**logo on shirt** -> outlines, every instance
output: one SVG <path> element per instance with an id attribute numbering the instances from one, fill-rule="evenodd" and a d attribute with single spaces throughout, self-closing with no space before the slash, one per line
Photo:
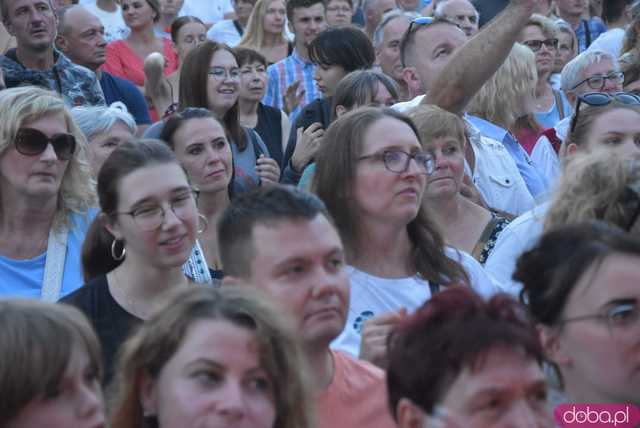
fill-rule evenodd
<path id="1" fill-rule="evenodd" d="M 374 316 L 374 312 L 368 310 L 360 313 L 360 315 L 355 319 L 353 323 L 353 327 L 355 331 L 361 334 L 363 326 L 366 321 Z"/>

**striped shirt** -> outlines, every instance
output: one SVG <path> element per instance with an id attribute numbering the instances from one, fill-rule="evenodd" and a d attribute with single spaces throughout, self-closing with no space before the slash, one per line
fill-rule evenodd
<path id="1" fill-rule="evenodd" d="M 579 48 L 578 53 L 585 51 L 593 41 L 594 41 L 603 33 L 607 31 L 607 28 L 603 22 L 599 19 L 590 18 L 588 21 L 583 19 L 575 30 L 576 36 L 579 43 Z"/>
<path id="2" fill-rule="evenodd" d="M 299 90 L 305 89 L 304 97 L 300 104 L 293 110 L 289 116 L 291 123 L 295 123 L 296 118 L 304 106 L 316 99 L 321 98 L 322 94 L 319 90 L 314 79 L 315 68 L 314 64 L 301 58 L 295 48 L 293 53 L 289 56 L 278 62 L 268 67 L 267 71 L 269 80 L 263 103 L 269 106 L 282 110 L 284 105 L 283 101 L 287 88 L 297 81 L 301 82 Z"/>

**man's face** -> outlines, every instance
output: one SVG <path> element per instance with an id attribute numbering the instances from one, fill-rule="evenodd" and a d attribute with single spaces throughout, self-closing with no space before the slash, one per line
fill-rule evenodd
<path id="1" fill-rule="evenodd" d="M 106 60 L 106 42 L 104 38 L 104 28 L 99 19 L 84 8 L 80 7 L 74 7 L 66 13 L 65 20 L 67 27 L 64 35 L 58 36 L 58 47 L 69 57 L 72 62 L 86 67 L 92 70 L 97 70 Z"/>
<path id="2" fill-rule="evenodd" d="M 458 24 L 469 38 L 474 36 L 479 31 L 478 13 L 472 4 L 467 0 L 452 0 L 445 5 L 443 9 L 443 14 L 450 20 Z"/>
<path id="3" fill-rule="evenodd" d="M 8 15 L 5 19 L 5 24 L 8 32 L 12 35 L 16 37 L 18 47 L 32 51 L 41 52 L 51 48 L 56 34 L 57 19 L 51 5 L 48 0 L 3 0 L 8 2 Z"/>
<path id="4" fill-rule="evenodd" d="M 349 279 L 345 269 L 344 252 L 341 240 L 335 228 L 324 215 L 319 214 L 313 219 L 286 220 L 267 225 L 255 225 L 252 236 L 254 252 L 251 262 L 249 284 L 262 289 L 272 296 L 277 302 L 290 311 L 297 323 L 298 332 L 305 345 L 325 347 L 344 329 L 349 303 Z"/>
<path id="5" fill-rule="evenodd" d="M 402 81 L 402 71 L 403 69 L 400 56 L 400 45 L 403 34 L 405 33 L 410 23 L 408 19 L 403 17 L 399 17 L 388 22 L 383 31 L 383 39 L 380 45 L 376 49 L 377 61 L 383 72 L 398 81 Z"/>
<path id="6" fill-rule="evenodd" d="M 580 15 L 586 11 L 587 7 L 587 0 L 556 0 L 556 4 L 561 15 L 565 15 L 572 16 L 576 16 Z"/>
<path id="7" fill-rule="evenodd" d="M 295 36 L 296 43 L 299 43 L 303 46 L 308 47 L 318 34 L 324 30 L 327 26 L 325 18 L 325 8 L 323 3 L 317 3 L 309 7 L 294 8 L 293 13 L 293 19 L 289 24 Z"/>
<path id="8" fill-rule="evenodd" d="M 440 23 L 417 30 L 419 31 L 415 36 L 416 47 L 415 70 L 423 90 L 428 91 L 436 80 L 443 69 L 448 63 L 455 52 L 468 41 L 466 36 L 457 26 Z"/>

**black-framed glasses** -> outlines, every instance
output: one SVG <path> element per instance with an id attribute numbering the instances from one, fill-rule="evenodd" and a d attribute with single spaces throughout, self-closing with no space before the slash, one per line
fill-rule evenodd
<path id="1" fill-rule="evenodd" d="M 161 205 L 146 205 L 146 204 L 127 212 L 116 212 L 117 215 L 127 215 L 131 216 L 135 224 L 143 231 L 150 231 L 155 230 L 161 226 L 165 221 L 167 208 Z M 198 192 L 190 189 L 175 196 L 170 200 L 168 209 L 172 211 L 175 216 L 181 220 L 186 220 L 196 212 L 197 200 Z"/>
<path id="2" fill-rule="evenodd" d="M 553 49 L 553 50 L 557 49 L 559 40 L 556 38 L 551 38 L 543 40 L 528 40 L 521 43 L 530 48 L 534 52 L 538 52 L 543 45 L 549 50 Z"/>
<path id="3" fill-rule="evenodd" d="M 594 92 L 581 95 L 578 99 L 571 122 L 570 129 L 570 133 L 573 133 L 577 124 L 578 116 L 579 118 L 580 108 L 582 103 L 592 106 L 600 107 L 601 106 L 605 106 L 613 102 L 629 105 L 640 105 L 640 96 L 631 93 L 623 92 L 614 93 Z"/>
<path id="4" fill-rule="evenodd" d="M 373 159 L 383 161 L 386 169 L 394 173 L 400 174 L 404 173 L 408 170 L 410 161 L 412 158 L 423 169 L 425 174 L 430 175 L 434 172 L 434 160 L 432 154 L 425 152 L 419 152 L 411 154 L 400 150 L 385 150 L 385 151 L 364 156 L 359 157 L 358 160 Z"/>
<path id="5" fill-rule="evenodd" d="M 44 152 L 49 144 L 51 144 L 59 160 L 67 160 L 71 159 L 75 151 L 76 145 L 76 139 L 72 134 L 62 133 L 54 135 L 50 138 L 40 131 L 32 128 L 22 128 L 18 130 L 14 139 L 14 144 L 17 151 L 26 156 L 35 156 Z"/>
<path id="6" fill-rule="evenodd" d="M 607 80 L 613 81 L 618 84 L 622 83 L 624 80 L 624 73 L 621 71 L 616 71 L 610 73 L 606 75 L 601 75 L 593 76 L 583 80 L 570 89 L 573 90 L 585 83 L 593 90 L 602 91 L 606 84 Z"/>
<path id="7" fill-rule="evenodd" d="M 640 321 L 640 309 L 636 299 L 622 299 L 622 300 L 614 302 L 606 309 L 600 313 L 573 317 L 561 320 L 560 323 L 565 324 L 584 321 L 598 321 L 606 324 L 612 338 L 623 341 L 627 341 L 631 335 L 638 335 L 638 325 Z"/>

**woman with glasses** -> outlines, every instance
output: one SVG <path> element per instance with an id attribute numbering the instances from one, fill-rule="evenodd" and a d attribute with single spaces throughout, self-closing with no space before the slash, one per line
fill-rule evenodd
<path id="1" fill-rule="evenodd" d="M 221 263 L 218 248 L 217 227 L 218 219 L 230 202 L 233 173 L 233 160 L 231 146 L 222 123 L 208 110 L 200 108 L 189 108 L 171 116 L 166 122 L 159 139 L 168 144 L 187 173 L 192 185 L 198 192 L 198 211 L 208 226 L 202 232 L 199 239 L 207 266 L 212 272 L 213 279 L 222 279 Z"/>
<path id="2" fill-rule="evenodd" d="M 538 80 L 533 107 L 535 122 L 532 122 L 531 127 L 533 142 L 537 139 L 537 134 L 544 129 L 551 128 L 562 119 L 571 114 L 571 107 L 565 96 L 560 91 L 554 91 L 548 80 L 554 69 L 558 45 L 557 31 L 553 21 L 540 15 L 533 15 L 519 35 L 518 41 L 528 47 L 535 53 L 536 65 Z"/>
<path id="3" fill-rule="evenodd" d="M 549 80 L 554 90 L 560 90 L 561 86 L 561 76 L 562 70 L 566 64 L 570 61 L 577 55 L 578 43 L 575 33 L 569 24 L 565 21 L 561 19 L 557 19 L 555 23 L 557 30 L 558 45 L 552 74 L 550 75 Z"/>
<path id="4" fill-rule="evenodd" d="M 16 296 L 54 301 L 74 290 L 83 283 L 80 261 L 81 246 L 87 229 L 95 213 L 91 208 L 96 202 L 90 169 L 86 157 L 86 143 L 81 131 L 76 125 L 61 99 L 54 93 L 35 87 L 19 87 L 0 91 L 0 226 L 0 297 Z"/>
<path id="5" fill-rule="evenodd" d="M 635 238 L 601 223 L 585 223 L 556 229 L 544 234 L 539 243 L 519 258 L 514 278 L 524 283 L 522 298 L 538 326 L 539 335 L 547 357 L 552 363 L 562 395 L 557 401 L 589 403 L 640 403 L 640 374 L 637 369 L 640 356 L 640 294 L 638 287 L 640 280 L 640 242 Z"/>
<path id="6" fill-rule="evenodd" d="M 116 352 L 131 330 L 145 320 L 167 291 L 186 287 L 193 282 L 183 273 L 182 266 L 190 256 L 198 231 L 198 214 L 195 197 L 186 175 L 170 148 L 160 141 L 142 140 L 123 144 L 111 154 L 99 172 L 97 187 L 101 213 L 92 225 L 83 247 L 83 264 L 92 274 L 85 285 L 61 301 L 77 307 L 86 314 L 92 323 L 102 343 L 107 383 L 111 376 Z"/>
<path id="7" fill-rule="evenodd" d="M 433 294 L 452 283 L 468 284 L 482 294 L 487 295 L 499 290 L 476 261 L 467 254 L 446 247 L 443 239 L 429 215 L 423 197 L 428 177 L 434 172 L 434 158 L 426 150 L 412 121 L 405 116 L 388 109 L 367 107 L 352 111 L 336 120 L 329 128 L 317 157 L 317 167 L 312 187 L 327 206 L 345 245 L 351 283 L 349 314 L 345 329 L 333 343 L 334 347 L 384 366 L 386 358 L 386 337 L 391 328 L 403 319 L 408 311 L 414 311 Z"/>

